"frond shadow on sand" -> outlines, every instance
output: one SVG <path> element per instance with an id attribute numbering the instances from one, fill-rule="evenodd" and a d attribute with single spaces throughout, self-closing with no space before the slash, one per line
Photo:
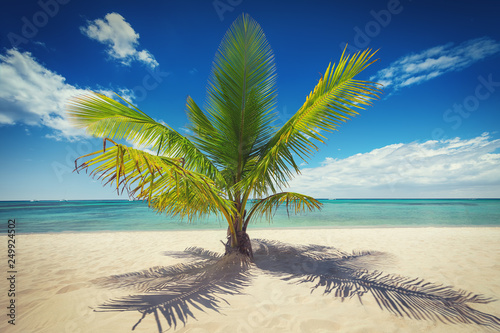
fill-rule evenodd
<path id="1" fill-rule="evenodd" d="M 142 315 L 132 328 L 133 331 L 146 316 L 153 314 L 159 332 L 163 332 L 162 322 L 166 322 L 167 326 L 176 328 L 179 323 L 185 325 L 189 317 L 195 319 L 194 309 L 201 311 L 210 310 L 218 312 L 222 303 L 229 304 L 224 296 L 239 295 L 251 283 L 253 270 L 257 269 L 290 283 L 310 283 L 312 290 L 318 289 L 341 299 L 357 297 L 362 304 L 362 297 L 372 296 L 380 308 L 398 316 L 419 320 L 439 321 L 448 324 L 474 324 L 500 331 L 500 318 L 474 309 L 470 305 L 475 303 L 484 304 L 494 301 L 494 299 L 462 290 L 456 290 L 451 287 L 427 282 L 419 278 L 410 278 L 392 274 L 387 274 L 373 268 L 390 258 L 384 253 L 367 251 L 347 253 L 328 246 L 312 245 L 294 245 L 273 241 L 256 239 L 251 242 L 254 253 L 253 263 L 248 257 L 235 253 L 225 256 L 221 254 L 197 248 L 189 248 L 182 252 L 165 252 L 166 255 L 192 260 L 186 263 L 165 267 L 154 267 L 148 270 L 101 278 L 93 281 L 100 286 L 107 288 L 123 288 L 136 290 L 136 294 L 110 300 L 94 309 L 96 311 L 139 311 Z"/>

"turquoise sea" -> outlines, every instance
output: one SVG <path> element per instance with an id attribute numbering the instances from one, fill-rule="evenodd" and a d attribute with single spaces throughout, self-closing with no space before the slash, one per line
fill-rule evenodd
<path id="1" fill-rule="evenodd" d="M 323 204 L 322 210 L 288 217 L 286 209 L 283 207 L 278 210 L 270 223 L 264 219 L 254 222 L 249 228 L 316 227 L 411 227 L 434 226 L 500 226 L 500 199 L 352 199 L 354 200 L 321 200 Z M 0 202 L 1 232 L 5 235 L 8 219 L 16 219 L 16 233 L 47 233 L 70 232 L 119 231 L 169 230 L 226 229 L 225 222 L 214 217 L 206 218 L 200 221 L 192 222 L 157 214 L 147 207 L 147 203 L 136 201 L 6 201 Z"/>

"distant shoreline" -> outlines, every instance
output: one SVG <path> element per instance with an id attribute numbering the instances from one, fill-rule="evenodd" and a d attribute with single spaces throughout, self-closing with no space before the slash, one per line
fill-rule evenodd
<path id="1" fill-rule="evenodd" d="M 399 230 L 408 229 L 417 229 L 415 230 L 430 229 L 482 229 L 487 228 L 500 229 L 500 225 L 497 226 L 493 225 L 419 225 L 412 226 L 406 225 L 397 226 L 391 225 L 375 225 L 373 226 L 328 226 L 276 227 L 253 227 L 249 226 L 248 233 L 251 239 L 253 231 L 258 232 L 264 231 L 277 232 L 303 230 L 359 230 L 386 230 L 395 229 Z M 216 228 L 179 229 L 136 230 L 105 230 L 83 231 L 73 231 L 75 230 L 56 232 L 18 232 L 17 236 L 44 235 L 72 235 L 95 234 L 133 233 L 152 233 L 189 232 L 193 233 L 200 232 L 207 232 L 211 231 L 218 232 L 224 232 L 228 227 L 218 227 Z M 0 237 L 6 235 L 0 233 Z"/>
<path id="2" fill-rule="evenodd" d="M 323 200 L 321 209 L 295 215 L 283 205 L 273 214 L 270 221 L 265 218 L 250 221 L 249 230 L 266 229 L 286 230 L 291 228 L 295 230 L 318 229 L 341 229 L 431 227 L 500 227 L 500 199 L 491 199 L 351 199 Z M 227 222 L 219 216 L 209 215 L 189 222 L 187 218 L 183 220 L 179 217 L 160 214 L 149 208 L 146 202 L 141 202 L 122 200 L 78 200 L 76 201 L 38 201 L 34 202 L 20 201 L 0 202 L 0 213 L 7 218 L 16 220 L 18 224 L 17 232 L 21 234 L 72 233 L 115 231 L 162 231 L 185 230 L 226 230 Z M 4 231 L 5 225 L 0 224 L 0 232 Z"/>
<path id="3" fill-rule="evenodd" d="M 338 201 L 347 200 L 371 200 L 375 201 L 380 200 L 500 200 L 500 198 L 316 198 L 316 200 L 323 201 L 333 201 L 340 200 Z M 115 199 L 43 199 L 39 200 L 25 199 L 20 200 L 0 200 L 0 202 L 65 202 L 88 201 L 100 201 L 123 202 L 146 202 L 142 200 Z M 251 199 L 254 200 L 259 200 L 257 199 Z"/>

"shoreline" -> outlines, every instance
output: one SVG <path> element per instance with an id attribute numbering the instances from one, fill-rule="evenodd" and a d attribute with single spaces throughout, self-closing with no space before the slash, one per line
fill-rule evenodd
<path id="1" fill-rule="evenodd" d="M 336 229 L 343 230 L 348 229 L 352 229 L 356 230 L 365 229 L 369 230 L 374 229 L 422 229 L 429 228 L 444 229 L 451 228 L 449 229 L 464 228 L 469 229 L 477 228 L 481 229 L 486 228 L 500 228 L 500 225 L 402 225 L 398 226 L 392 225 L 376 225 L 372 226 L 306 226 L 284 227 L 257 227 L 248 229 L 248 233 L 250 234 L 254 231 L 259 231 L 272 230 L 276 231 L 281 230 L 308 230 L 312 229 L 315 230 L 326 229 L 324 230 Z M 182 229 L 166 229 L 144 230 L 105 230 L 83 231 L 72 231 L 50 232 L 42 232 L 24 233 L 18 232 L 17 235 L 47 235 L 70 234 L 83 234 L 90 233 L 88 234 L 103 233 L 117 233 L 128 232 L 132 233 L 157 232 L 191 232 L 214 231 L 223 231 L 228 229 L 225 227 L 218 227 L 216 228 Z"/>
<path id="2" fill-rule="evenodd" d="M 478 197 L 464 198 L 460 197 L 454 198 L 445 198 L 441 197 L 437 198 L 408 198 L 403 198 L 316 198 L 316 200 L 321 201 L 349 200 L 500 200 L 500 197 Z M 0 200 L 0 204 L 2 202 L 65 202 L 88 201 L 117 201 L 140 202 L 144 202 L 144 200 L 115 199 L 42 199 L 38 200 L 30 199 L 21 199 L 17 200 L 14 199 L 10 200 Z"/>

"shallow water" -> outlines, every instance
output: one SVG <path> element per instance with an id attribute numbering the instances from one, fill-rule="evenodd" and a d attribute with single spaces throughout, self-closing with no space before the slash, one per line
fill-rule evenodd
<path id="1" fill-rule="evenodd" d="M 322 200 L 323 210 L 288 216 L 285 206 L 281 207 L 276 213 L 271 223 L 264 219 L 252 222 L 249 228 L 308 227 L 376 227 L 461 226 L 500 226 L 500 199 L 357 199 L 353 200 L 344 199 L 340 200 Z M 3 235 L 6 231 L 8 219 L 16 219 L 16 233 L 90 232 L 97 231 L 159 230 L 226 229 L 225 222 L 214 217 L 210 217 L 194 222 L 157 214 L 148 208 L 146 202 L 112 201 L 0 201 L 0 217 L 2 221 L 0 229 Z"/>

